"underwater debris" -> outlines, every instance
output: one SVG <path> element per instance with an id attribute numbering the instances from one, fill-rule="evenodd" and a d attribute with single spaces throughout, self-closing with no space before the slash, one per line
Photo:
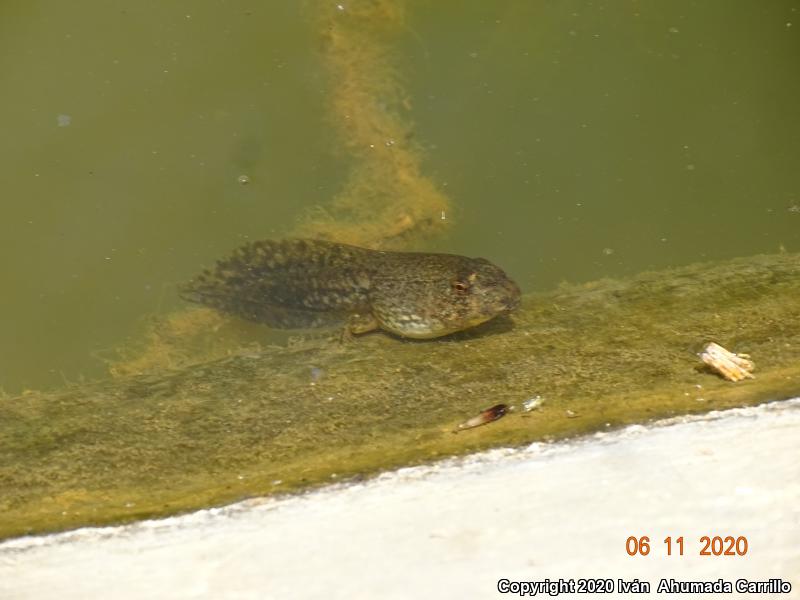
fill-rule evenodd
<path id="1" fill-rule="evenodd" d="M 714 342 L 710 342 L 705 347 L 699 356 L 703 362 L 726 379 L 730 381 L 737 382 L 747 378 L 753 379 L 754 377 L 751 372 L 755 366 L 748 354 L 737 354 L 729 351 L 720 345 Z"/>
<path id="2" fill-rule="evenodd" d="M 458 426 L 456 432 L 461 430 L 468 429 L 484 425 L 502 418 L 510 410 L 507 404 L 498 404 L 485 410 L 478 415 L 471 418 Z"/>
<path id="3" fill-rule="evenodd" d="M 529 399 L 524 401 L 522 405 L 524 412 L 530 412 L 539 409 L 544 403 L 544 399 L 540 395 L 536 395 Z"/>

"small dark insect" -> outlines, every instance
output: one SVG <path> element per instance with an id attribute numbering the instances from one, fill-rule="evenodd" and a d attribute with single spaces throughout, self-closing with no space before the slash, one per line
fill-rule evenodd
<path id="1" fill-rule="evenodd" d="M 476 416 L 471 418 L 458 426 L 457 431 L 481 426 L 497 420 L 504 416 L 510 410 L 507 404 L 498 404 L 485 410 L 484 410 Z"/>

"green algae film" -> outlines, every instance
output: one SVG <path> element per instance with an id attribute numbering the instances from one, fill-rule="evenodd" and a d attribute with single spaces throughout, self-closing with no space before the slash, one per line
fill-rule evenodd
<path id="1" fill-rule="evenodd" d="M 432 341 L 405 341 L 371 333 L 345 345 L 326 339 L 299 340 L 290 347 L 248 351 L 210 363 L 74 387 L 61 392 L 28 394 L 0 399 L 0 537 L 165 515 L 253 496 L 287 492 L 487 448 L 561 438 L 662 417 L 756 403 L 800 394 L 800 256 L 786 253 L 644 274 L 628 280 L 603 280 L 584 285 L 566 285 L 550 293 L 525 296 L 520 311 L 469 331 Z M 711 339 L 737 352 L 749 352 L 757 363 L 756 379 L 733 384 L 703 370 L 695 354 Z M 494 424 L 453 434 L 458 425 L 493 404 L 517 405 L 539 393 L 547 402 L 532 414 L 516 410 Z"/>

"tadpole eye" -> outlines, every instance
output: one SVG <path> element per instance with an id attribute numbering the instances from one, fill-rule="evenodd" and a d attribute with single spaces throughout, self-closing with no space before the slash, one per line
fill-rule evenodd
<path id="1" fill-rule="evenodd" d="M 456 280 L 451 283 L 451 287 L 457 292 L 463 292 L 461 293 L 468 291 L 469 285 L 462 281 Z"/>

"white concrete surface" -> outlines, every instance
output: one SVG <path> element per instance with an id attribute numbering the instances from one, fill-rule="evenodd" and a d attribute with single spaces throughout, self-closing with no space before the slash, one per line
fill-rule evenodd
<path id="1" fill-rule="evenodd" d="M 498 593 L 498 579 L 527 582 L 549 579 L 608 578 L 650 581 L 652 597 L 800 598 L 800 399 L 627 429 L 570 442 L 489 452 L 465 459 L 389 473 L 362 484 L 335 486 L 315 493 L 275 500 L 254 500 L 174 518 L 110 528 L 84 529 L 57 535 L 10 540 L 0 544 L 0 599 L 222 599 L 317 598 L 368 599 L 517 597 Z M 701 581 L 779 578 L 793 586 L 789 594 L 655 594 L 660 578 Z M 701 536 L 746 536 L 750 546 L 745 556 L 698 556 Z M 648 556 L 629 557 L 625 549 L 627 537 L 649 535 L 652 549 Z M 684 537 L 684 556 L 666 556 L 664 537 Z M 591 597 L 595 594 L 563 594 L 557 597 Z"/>

